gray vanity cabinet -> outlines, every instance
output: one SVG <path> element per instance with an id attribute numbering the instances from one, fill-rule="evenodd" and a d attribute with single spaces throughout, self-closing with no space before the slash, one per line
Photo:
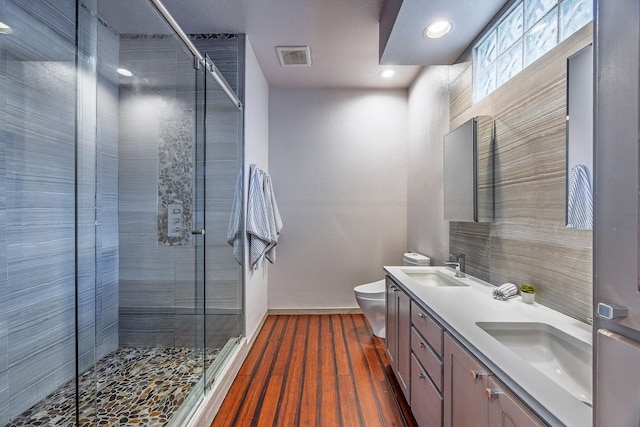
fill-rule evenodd
<path id="1" fill-rule="evenodd" d="M 424 310 L 414 301 L 411 301 L 411 357 L 412 361 L 411 370 L 411 410 L 418 424 L 422 427 L 442 427 L 443 387 L 443 328 Z"/>
<path id="2" fill-rule="evenodd" d="M 452 338 L 449 334 L 445 334 L 444 341 L 444 370 L 445 376 L 444 427 L 486 427 L 488 422 L 488 407 L 485 392 L 487 387 L 486 378 L 489 374 L 487 369 Z"/>
<path id="3" fill-rule="evenodd" d="M 386 280 L 386 316 L 385 320 L 386 348 L 386 353 L 394 373 L 397 369 L 398 336 L 398 331 L 397 298 L 396 294 L 397 290 L 397 286 L 387 275 Z"/>
<path id="4" fill-rule="evenodd" d="M 444 341 L 444 370 L 445 374 L 444 427 L 540 427 L 546 425 L 514 395 L 479 361 L 454 339 L 449 334 L 445 334 Z"/>
<path id="5" fill-rule="evenodd" d="M 430 315 L 420 308 L 402 288 L 387 275 L 386 282 L 387 313 L 386 322 L 386 351 L 396 378 L 419 426 L 424 427 L 442 427 L 442 403 L 443 371 L 442 358 L 443 346 L 442 341 L 443 329 Z"/>
<path id="6" fill-rule="evenodd" d="M 388 275 L 386 281 L 386 351 L 391 363 L 392 369 L 419 427 L 510 427 L 533 427 L 546 425 L 515 395 L 510 392 L 485 366 L 462 345 L 418 302 L 414 300 Z"/>
<path id="7" fill-rule="evenodd" d="M 387 276 L 386 281 L 387 314 L 386 318 L 387 354 L 390 360 L 393 371 L 403 392 L 405 399 L 410 403 L 410 368 L 411 364 L 410 353 L 410 297 Z"/>

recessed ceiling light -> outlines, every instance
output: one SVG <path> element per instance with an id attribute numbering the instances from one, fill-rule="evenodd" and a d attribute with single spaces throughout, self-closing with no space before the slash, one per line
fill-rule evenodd
<path id="1" fill-rule="evenodd" d="M 13 31 L 12 31 L 11 27 L 6 24 L 2 22 L 0 22 L 0 34 L 12 34 Z"/>
<path id="2" fill-rule="evenodd" d="M 426 38 L 435 39 L 440 38 L 444 36 L 449 33 L 452 27 L 450 21 L 437 21 L 430 24 L 426 27 L 424 31 L 424 35 Z"/>
<path id="3" fill-rule="evenodd" d="M 117 73 L 121 75 L 126 77 L 130 77 L 133 76 L 133 73 L 129 70 L 125 68 L 117 68 Z"/>
<path id="4" fill-rule="evenodd" d="M 395 76 L 396 72 L 394 69 L 386 69 L 380 72 L 380 76 L 386 79 L 391 78 Z"/>

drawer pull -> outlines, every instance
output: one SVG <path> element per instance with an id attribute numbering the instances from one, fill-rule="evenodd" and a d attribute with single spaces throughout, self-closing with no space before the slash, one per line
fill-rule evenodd
<path id="1" fill-rule="evenodd" d="M 425 379 L 426 378 L 426 374 L 424 372 L 420 372 L 419 374 L 419 378 L 421 379 Z"/>
<path id="2" fill-rule="evenodd" d="M 504 393 L 502 391 L 498 389 L 486 388 L 485 391 L 487 399 L 497 398 L 500 395 Z"/>
<path id="3" fill-rule="evenodd" d="M 470 370 L 471 375 L 474 380 L 475 380 L 479 378 L 488 376 L 489 375 L 485 372 L 476 370 Z"/>
<path id="4" fill-rule="evenodd" d="M 421 318 L 425 318 L 425 314 L 420 312 L 419 314 L 418 312 L 418 317 Z"/>
<path id="5" fill-rule="evenodd" d="M 419 345 L 420 348 L 425 348 L 426 346 L 427 345 L 423 342 L 420 342 Z"/>

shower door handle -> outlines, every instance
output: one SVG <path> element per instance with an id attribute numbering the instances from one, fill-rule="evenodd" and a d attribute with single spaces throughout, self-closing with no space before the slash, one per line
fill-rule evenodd
<path id="1" fill-rule="evenodd" d="M 201 229 L 192 231 L 191 234 L 194 235 L 205 235 L 205 229 L 203 228 Z"/>

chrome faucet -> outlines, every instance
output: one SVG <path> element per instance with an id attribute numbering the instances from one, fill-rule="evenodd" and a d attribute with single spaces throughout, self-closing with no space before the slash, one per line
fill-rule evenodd
<path id="1" fill-rule="evenodd" d="M 449 266 L 455 267 L 456 272 L 455 277 L 463 278 L 466 277 L 465 272 L 465 254 L 460 253 L 455 255 L 451 254 L 450 253 L 450 257 L 453 257 L 457 260 L 455 262 L 449 261 L 445 261 L 445 264 Z"/>

